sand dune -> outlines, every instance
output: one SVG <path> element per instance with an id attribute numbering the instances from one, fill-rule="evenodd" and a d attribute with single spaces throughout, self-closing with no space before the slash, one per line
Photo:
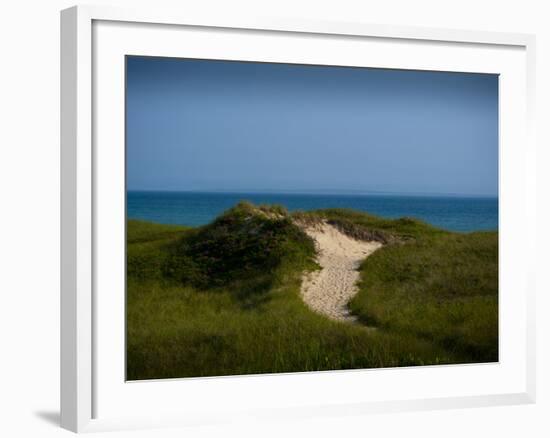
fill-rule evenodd
<path id="1" fill-rule="evenodd" d="M 315 240 L 317 251 L 317 261 L 322 268 L 321 270 L 305 274 L 302 282 L 301 295 L 305 303 L 315 311 L 335 320 L 351 322 L 355 321 L 355 317 L 350 315 L 347 304 L 358 291 L 356 284 L 359 278 L 358 267 L 363 260 L 383 245 L 379 242 L 371 242 L 356 240 L 346 235 L 333 226 L 327 223 L 315 224 L 317 225 L 303 227 L 304 231 Z"/>

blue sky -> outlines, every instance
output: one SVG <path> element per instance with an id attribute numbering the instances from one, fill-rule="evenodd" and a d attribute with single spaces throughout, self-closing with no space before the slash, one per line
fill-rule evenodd
<path id="1" fill-rule="evenodd" d="M 498 77 L 493 75 L 236 62 L 140 57 L 128 57 L 127 62 L 127 186 L 129 190 L 266 191 L 331 192 L 379 192 L 483 195 L 496 196 L 498 192 Z"/>

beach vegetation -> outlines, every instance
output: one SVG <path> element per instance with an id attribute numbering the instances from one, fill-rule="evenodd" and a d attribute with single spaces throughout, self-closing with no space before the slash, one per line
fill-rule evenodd
<path id="1" fill-rule="evenodd" d="M 129 380 L 348 369 L 491 362 L 498 361 L 498 234 L 494 232 L 457 233 L 442 230 L 414 218 L 386 219 L 351 210 L 336 209 L 290 213 L 281 206 L 258 206 L 242 202 L 206 225 L 194 228 L 127 220 L 127 376 Z M 312 311 L 299 296 L 303 273 L 319 269 L 315 259 L 315 245 L 299 224 L 326 221 L 353 238 L 379 241 L 384 245 L 360 265 L 359 291 L 350 303 L 350 310 L 358 319 L 357 323 L 335 321 Z"/>

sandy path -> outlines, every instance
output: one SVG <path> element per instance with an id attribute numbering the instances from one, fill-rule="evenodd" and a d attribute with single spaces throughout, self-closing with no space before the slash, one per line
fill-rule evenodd
<path id="1" fill-rule="evenodd" d="M 305 274 L 302 282 L 301 293 L 304 302 L 315 311 L 335 320 L 352 322 L 356 320 L 349 312 L 347 304 L 358 291 L 356 284 L 359 279 L 358 267 L 363 260 L 383 245 L 376 241 L 369 242 L 356 240 L 344 234 L 332 225 L 325 223 L 318 225 L 303 228 L 306 233 L 315 240 L 317 249 L 317 261 L 322 268 L 322 270 Z"/>

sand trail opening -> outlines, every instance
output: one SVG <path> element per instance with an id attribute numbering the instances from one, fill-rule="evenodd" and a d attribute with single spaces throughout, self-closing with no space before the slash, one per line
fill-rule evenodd
<path id="1" fill-rule="evenodd" d="M 358 291 L 357 284 L 359 277 L 358 267 L 363 260 L 383 245 L 379 242 L 373 241 L 361 241 L 348 236 L 326 222 L 302 227 L 305 232 L 315 241 L 317 253 L 317 263 L 321 266 L 321 270 L 305 274 L 302 281 L 301 292 L 302 299 L 313 310 L 334 320 L 350 322 L 356 322 L 356 318 L 349 313 L 348 303 Z"/>

